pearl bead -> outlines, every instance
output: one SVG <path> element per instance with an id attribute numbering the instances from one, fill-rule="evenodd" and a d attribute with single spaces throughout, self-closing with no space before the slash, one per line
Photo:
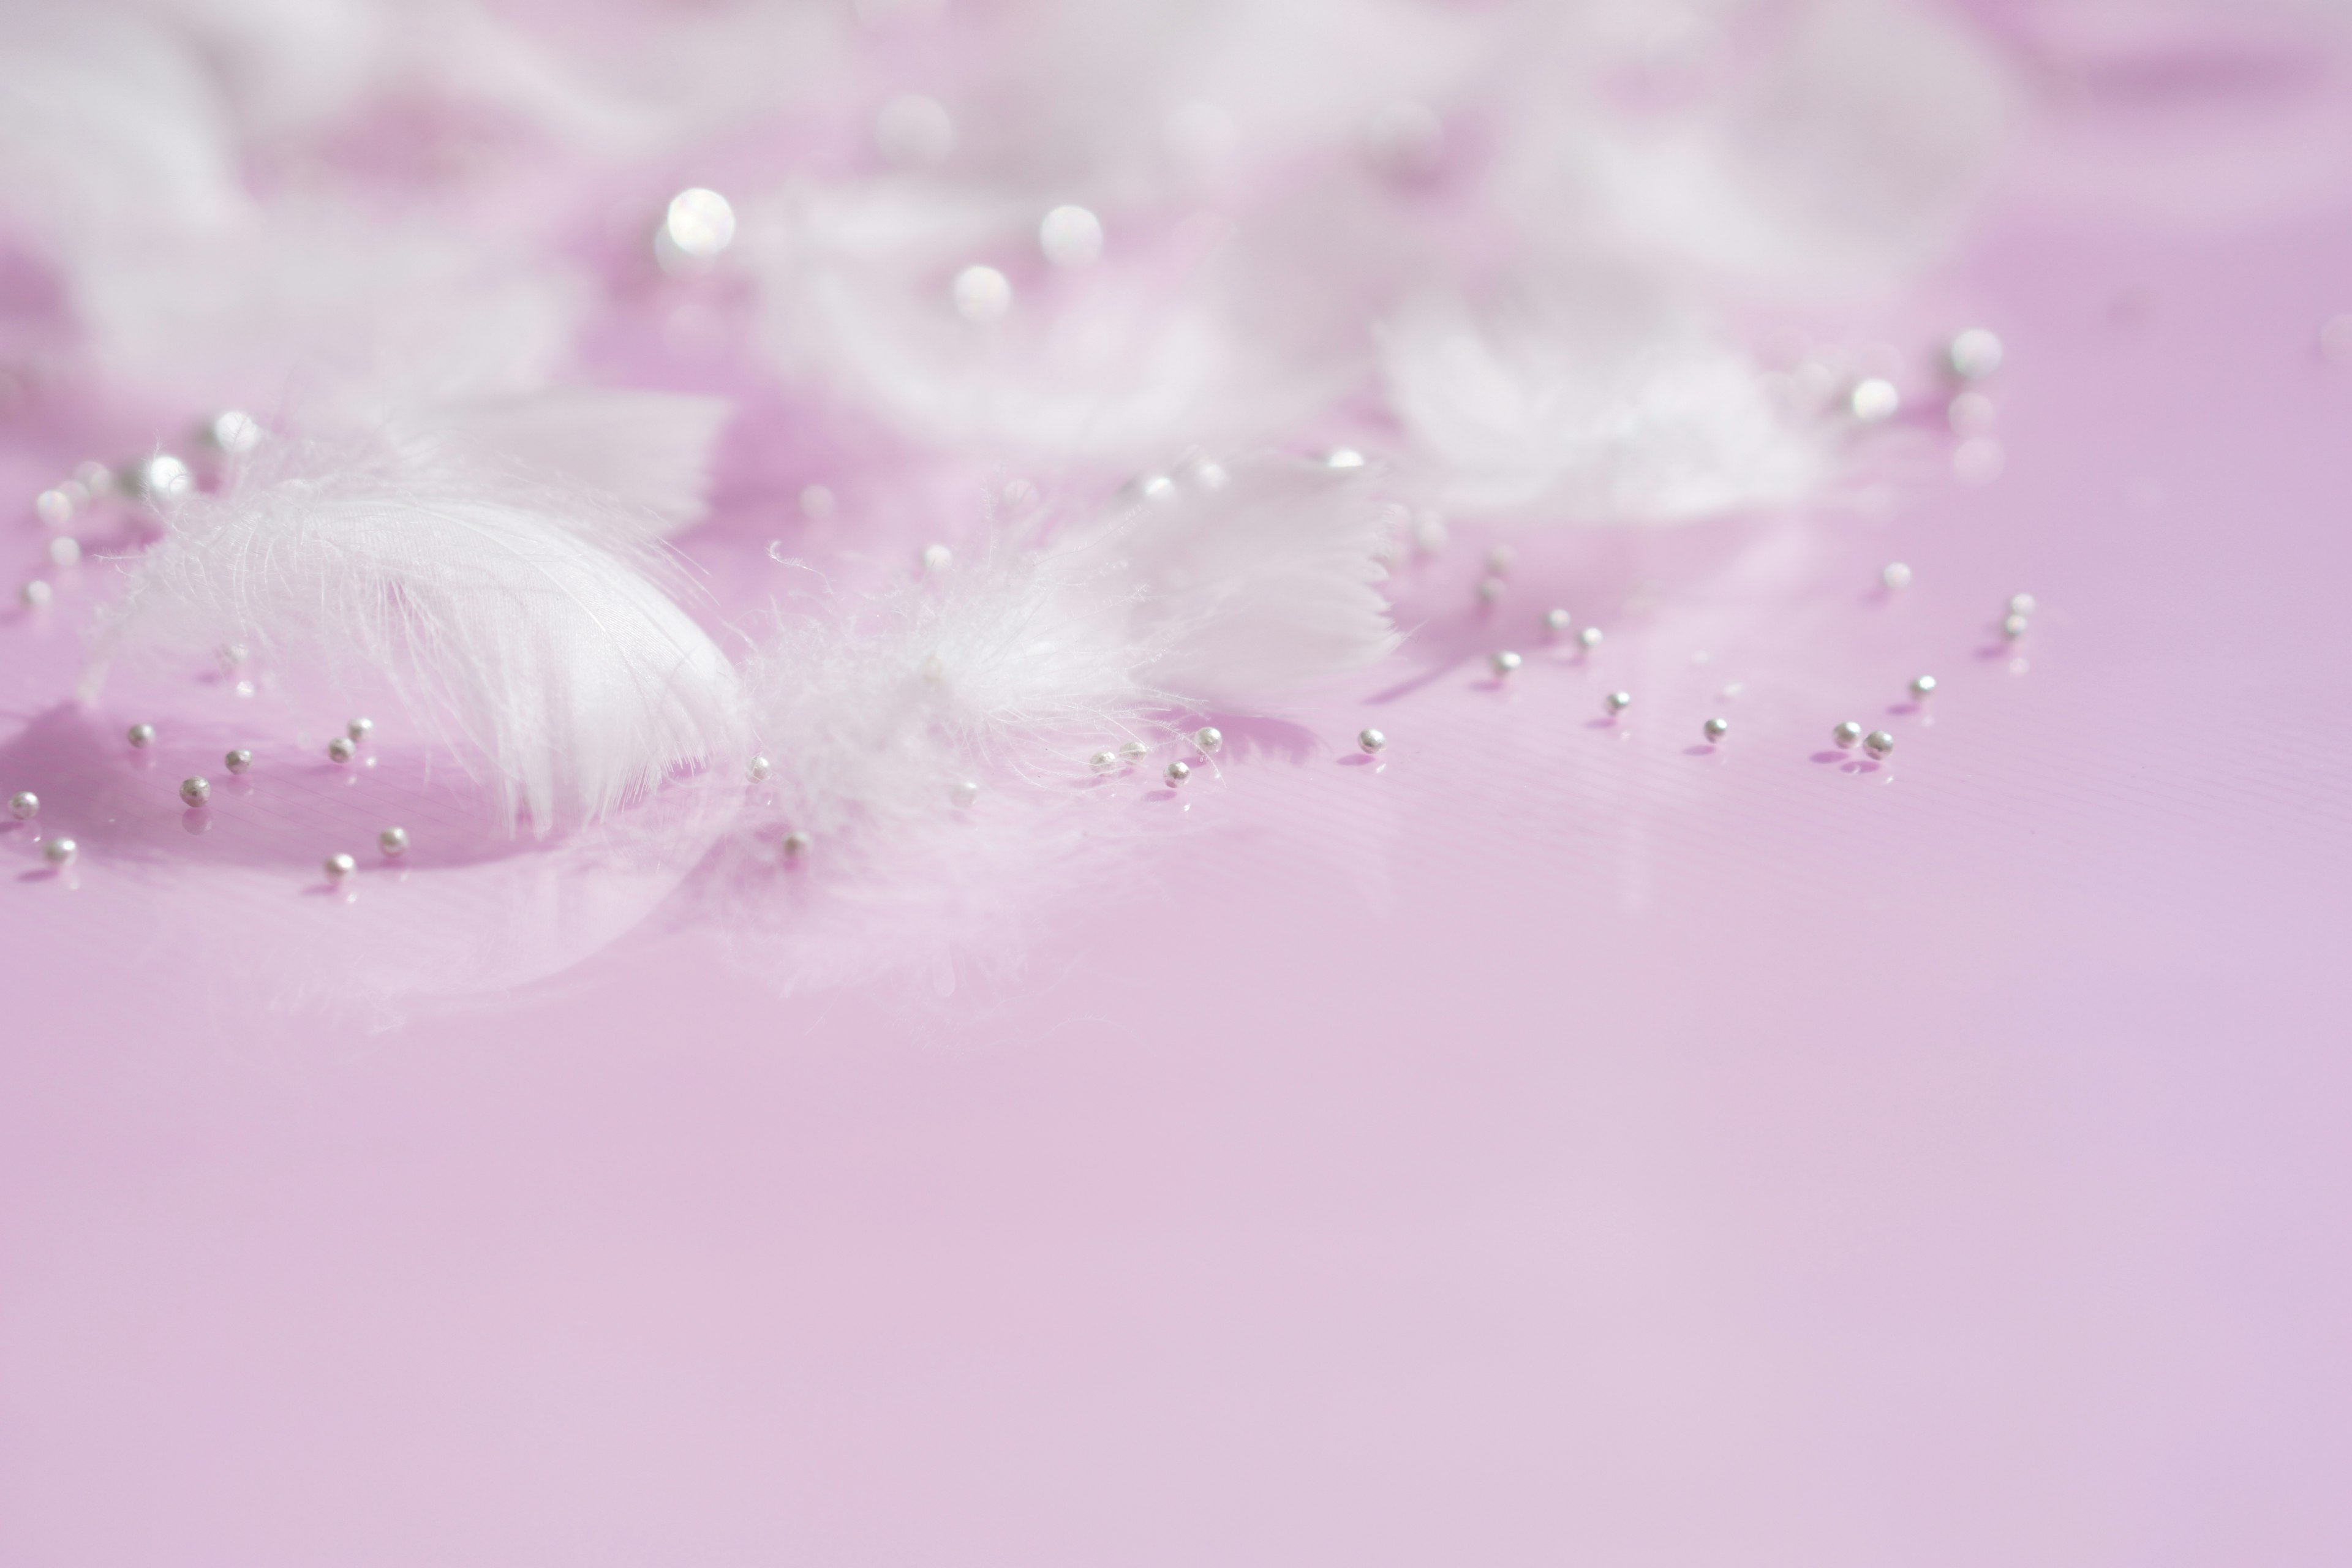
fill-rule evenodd
<path id="1" fill-rule="evenodd" d="M 130 727 L 127 732 L 127 739 L 131 746 L 136 749 L 143 749 L 151 745 L 156 738 L 156 731 L 152 723 L 138 722 Z"/>
<path id="2" fill-rule="evenodd" d="M 2011 613 L 2020 615 L 2031 615 L 2038 607 L 2035 596 L 2030 593 L 2020 592 L 2011 595 L 2008 603 L 2008 608 Z"/>
<path id="3" fill-rule="evenodd" d="M 1937 689 L 1937 684 L 1935 678 L 1929 675 L 1920 675 L 1910 683 L 1910 690 L 1915 697 L 1923 700 L 1932 695 Z"/>
<path id="4" fill-rule="evenodd" d="M 72 863 L 78 853 L 78 845 L 71 837 L 55 837 L 45 841 L 42 847 L 44 857 L 52 866 L 60 867 Z"/>
<path id="5" fill-rule="evenodd" d="M 1866 736 L 1863 743 L 1871 755 L 1876 758 L 1883 758 L 1891 752 L 1895 746 L 1895 739 L 1888 731 L 1875 730 Z"/>
<path id="6" fill-rule="evenodd" d="M 803 486 L 798 493 L 797 504 L 803 516 L 814 520 L 830 517 L 835 510 L 835 493 L 825 484 L 814 482 Z"/>
<path id="7" fill-rule="evenodd" d="M 1008 314 L 1013 300 L 1010 280 L 997 268 L 984 265 L 972 265 L 958 273 L 950 289 L 957 312 L 971 323 L 984 325 L 1000 321 Z"/>
<path id="8" fill-rule="evenodd" d="M 1891 590 L 1900 590 L 1908 586 L 1913 579 L 1912 568 L 1901 562 L 1887 564 L 1883 570 L 1881 575 L 1882 584 Z"/>
<path id="9" fill-rule="evenodd" d="M 388 826 L 379 833 L 377 841 L 381 854 L 387 858 L 396 858 L 404 856 L 409 846 L 409 837 L 404 828 L 397 826 Z"/>
<path id="10" fill-rule="evenodd" d="M 782 851 L 788 859 L 797 859 L 806 855 L 813 847 L 814 839 L 811 834 L 803 830 L 795 829 L 785 834 L 781 842 Z"/>
<path id="11" fill-rule="evenodd" d="M 1861 724 L 1848 720 L 1838 724 L 1832 730 L 1832 740 L 1840 749 L 1852 749 L 1861 739 L 1864 732 Z"/>
<path id="12" fill-rule="evenodd" d="M 1506 544 L 1494 547 L 1489 552 L 1486 559 L 1487 569 L 1492 574 L 1498 576 L 1508 574 L 1516 563 L 1516 552 L 1511 546 Z"/>
<path id="13" fill-rule="evenodd" d="M 763 753 L 751 758 L 746 768 L 747 776 L 751 782 L 757 783 L 763 782 L 771 776 L 772 765 L 770 760 Z"/>
<path id="14" fill-rule="evenodd" d="M 2028 620 L 2024 615 L 2012 613 L 2005 618 L 2001 625 L 2002 635 L 2007 638 L 2014 640 L 2023 636 L 2028 629 Z"/>
<path id="15" fill-rule="evenodd" d="M 1168 764 L 1164 774 L 1167 784 L 1172 787 L 1181 785 L 1190 777 L 1192 770 L 1188 764 L 1180 760 Z"/>
<path id="16" fill-rule="evenodd" d="M 956 784 L 951 792 L 954 804 L 960 807 L 968 807 L 973 805 L 982 790 L 980 784 L 972 781 L 962 781 Z"/>
<path id="17" fill-rule="evenodd" d="M 1342 470 L 1360 469 L 1366 466 L 1366 459 L 1362 453 L 1353 448 L 1342 447 L 1334 448 L 1326 454 L 1324 460 L 1328 468 Z"/>
<path id="18" fill-rule="evenodd" d="M 327 858 L 322 865 L 322 871 L 327 880 L 331 884 L 339 884 L 357 871 L 357 863 L 354 857 L 347 853 L 336 853 Z"/>
<path id="19" fill-rule="evenodd" d="M 1483 603 L 1492 603 L 1497 599 L 1507 585 L 1501 578 L 1490 575 L 1482 578 L 1476 585 L 1475 592 L 1477 598 Z"/>
<path id="20" fill-rule="evenodd" d="M 40 801 L 37 795 L 29 791 L 14 794 L 9 802 L 9 811 L 16 820 L 28 820 L 37 816 L 40 808 Z"/>
<path id="21" fill-rule="evenodd" d="M 60 569 L 69 569 L 78 565 L 82 558 L 82 551 L 79 541 L 68 535 L 61 535 L 50 539 L 47 543 L 46 553 L 52 566 Z"/>
<path id="22" fill-rule="evenodd" d="M 1384 748 L 1387 742 L 1383 732 L 1375 728 L 1366 728 L 1360 732 L 1357 742 L 1364 753 L 1377 753 Z"/>
<path id="23" fill-rule="evenodd" d="M 1705 721 L 1703 729 L 1706 740 L 1710 742 L 1719 742 L 1727 734 L 1730 725 L 1728 721 L 1719 717 L 1711 717 Z"/>
<path id="24" fill-rule="evenodd" d="M 935 652 L 927 656 L 920 668 L 920 675 L 926 681 L 938 682 L 944 680 L 947 674 L 947 665 L 942 656 Z"/>
<path id="25" fill-rule="evenodd" d="M 2000 339 L 1990 330 L 1977 328 L 1963 331 L 1955 335 L 1947 346 L 1946 358 L 1948 366 L 1954 374 L 1964 380 L 1978 380 L 1993 374 L 2001 365 L 2004 351 Z"/>
<path id="26" fill-rule="evenodd" d="M 1038 238 L 1041 252 L 1049 262 L 1058 267 L 1086 266 L 1098 259 L 1103 250 L 1104 234 L 1101 223 L 1093 211 L 1078 205 L 1061 205 L 1049 210 L 1041 221 Z"/>
<path id="27" fill-rule="evenodd" d="M 1873 377 L 1863 380 L 1854 386 L 1850 395 L 1849 405 L 1853 417 L 1864 423 L 1880 423 L 1891 418 L 1900 410 L 1901 401 L 1899 391 L 1892 383 L 1883 378 Z"/>
<path id="28" fill-rule="evenodd" d="M 1555 635 L 1567 631 L 1571 625 L 1572 618 L 1569 611 L 1563 608 L 1553 608 L 1546 612 L 1542 618 L 1542 625 L 1547 631 Z"/>
<path id="29" fill-rule="evenodd" d="M 709 262 L 724 251 L 736 236 L 737 221 L 730 203 L 720 193 L 702 187 L 691 187 L 680 191 L 668 202 L 656 246 L 656 254 L 666 259 L 673 258 L 690 263 Z"/>
<path id="30" fill-rule="evenodd" d="M 346 763 L 352 760 L 356 749 L 347 737 L 338 736 L 330 741 L 326 750 L 330 759 L 338 763 Z"/>
<path id="31" fill-rule="evenodd" d="M 241 775 L 249 770 L 253 763 L 253 754 L 250 750 L 240 748 L 228 752 L 224 758 L 224 763 L 229 773 Z"/>
<path id="32" fill-rule="evenodd" d="M 945 107 L 930 98 L 903 93 L 888 100 L 876 116 L 874 130 L 877 151 L 887 162 L 905 169 L 936 166 L 951 154 L 955 144 L 954 121 Z"/>
<path id="33" fill-rule="evenodd" d="M 179 787 L 179 795 L 184 805 L 192 808 L 202 807 L 208 804 L 211 787 L 208 780 L 201 776 L 190 776 L 183 781 Z"/>
<path id="34" fill-rule="evenodd" d="M 1097 773 L 1108 772 L 1118 764 L 1118 759 L 1114 752 L 1104 750 L 1092 754 L 1089 760 L 1089 765 Z"/>
<path id="35" fill-rule="evenodd" d="M 1603 635 L 1600 628 L 1588 626 L 1578 632 L 1578 639 L 1581 647 L 1588 651 L 1597 647 L 1603 641 Z"/>
<path id="36" fill-rule="evenodd" d="M 373 727 L 372 721 L 363 717 L 352 719 L 347 725 L 347 733 L 351 741 L 355 744 L 366 742 Z"/>
<path id="37" fill-rule="evenodd" d="M 73 498 L 63 489 L 50 489 L 39 492 L 35 499 L 34 507 L 37 520 L 47 527 L 61 528 L 71 519 L 74 510 Z"/>
<path id="38" fill-rule="evenodd" d="M 951 551 L 946 545 L 935 543 L 925 547 L 920 557 L 920 563 L 927 574 L 935 575 L 945 573 L 951 567 L 953 559 Z"/>
<path id="39" fill-rule="evenodd" d="M 36 578 L 26 582 L 20 589 L 20 598 L 26 606 L 35 609 L 45 608 L 51 601 L 53 595 L 52 587 L 47 581 Z"/>
<path id="40" fill-rule="evenodd" d="M 1131 740 L 1118 747 L 1119 757 L 1131 763 L 1139 761 L 1149 753 L 1149 748 L 1139 741 Z"/>
<path id="41" fill-rule="evenodd" d="M 1212 725 L 1196 731 L 1192 738 L 1197 748 L 1204 754 L 1213 754 L 1221 749 L 1223 738 L 1220 730 Z"/>
<path id="42" fill-rule="evenodd" d="M 263 434 L 262 426 L 249 414 L 237 410 L 226 410 L 217 415 L 204 426 L 201 435 L 205 443 L 226 456 L 234 457 L 248 453 L 258 444 Z"/>
<path id="43" fill-rule="evenodd" d="M 1622 713 L 1632 702 L 1633 699 L 1630 693 L 1622 690 L 1610 693 L 1605 701 L 1612 715 Z"/>
<path id="44" fill-rule="evenodd" d="M 184 497 L 194 486 L 194 476 L 184 462 L 171 454 L 157 453 L 132 466 L 128 474 L 128 489 L 134 497 L 158 506 L 169 505 Z"/>
<path id="45" fill-rule="evenodd" d="M 1496 678 L 1507 678 L 1522 667 L 1523 660 L 1520 655 L 1514 651 L 1503 650 L 1490 655 L 1490 665 Z"/>

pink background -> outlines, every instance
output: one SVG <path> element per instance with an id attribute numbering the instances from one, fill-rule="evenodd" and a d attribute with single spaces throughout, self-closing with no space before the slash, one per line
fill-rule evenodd
<path id="1" fill-rule="evenodd" d="M 385 893 L 352 904 L 139 874 L 127 849 L 49 880 L 13 839 L 0 896 L 0 1561 L 12 1564 L 934 1563 L 2315 1564 L 2352 1562 L 2345 951 L 2347 374 L 2316 353 L 2316 327 L 2352 299 L 2352 208 L 2328 197 L 2189 226 L 2019 198 L 1891 333 L 1913 342 L 1971 319 L 2002 331 L 2001 480 L 1975 489 L 1940 477 L 1944 441 L 1922 428 L 1886 507 L 1659 535 L 1530 539 L 1492 627 L 1463 609 L 1483 541 L 1466 538 L 1402 586 L 1414 642 L 1349 701 L 1310 715 L 1314 746 L 1243 755 L 1187 798 L 1202 821 L 1112 888 L 1066 900 L 1015 970 L 775 995 L 709 934 L 658 935 L 659 882 L 584 913 L 511 993 L 386 1016 L 269 1005 L 247 969 L 313 963 L 328 991 Z M 1612 635 L 1589 666 L 1538 650 L 1507 691 L 1475 659 L 1554 600 L 1591 607 Z M 14 733 L 51 700 L 71 650 L 21 615 L 0 629 L 0 721 Z M 1899 749 L 1874 771 L 1825 748 L 1838 718 L 1889 725 Z M 2014 650 L 1992 628 L 2016 589 L 2043 606 Z M 1391 735 L 1382 766 L 1342 765 L 1361 722 Z M 69 745 L 15 736 L 0 753 L 58 767 Z M 1636 691 L 1624 722 L 1597 727 L 1601 692 Z M 1898 710 L 1923 669 L 1942 682 L 1927 712 Z M 1736 723 L 1717 752 L 1691 750 L 1711 711 Z M 1892 559 L 1917 573 L 1902 595 L 1875 588 Z"/>

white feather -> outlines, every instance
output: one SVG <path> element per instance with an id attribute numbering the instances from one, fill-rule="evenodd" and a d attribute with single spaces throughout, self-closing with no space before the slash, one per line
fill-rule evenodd
<path id="1" fill-rule="evenodd" d="M 657 533 L 671 535 L 700 521 L 708 513 L 707 491 L 717 443 L 732 415 L 732 404 L 721 397 L 627 389 L 563 388 L 515 395 L 459 400 L 425 405 L 394 416 L 403 437 L 481 466 L 490 466 L 540 479 L 569 483 L 604 493 L 648 518 Z"/>
<path id="2" fill-rule="evenodd" d="M 681 771 L 738 750 L 739 712 L 733 670 L 709 637 L 648 577 L 629 532 L 584 493 L 492 485 L 454 468 L 379 452 L 310 450 L 278 441 L 222 496 L 192 498 L 171 517 L 167 535 L 139 560 L 83 689 L 93 696 L 110 664 L 138 654 L 201 661 L 224 644 L 239 643 L 289 691 L 316 702 L 389 694 L 427 734 L 452 746 L 486 784 L 504 821 L 526 817 L 538 836 L 601 817 Z"/>

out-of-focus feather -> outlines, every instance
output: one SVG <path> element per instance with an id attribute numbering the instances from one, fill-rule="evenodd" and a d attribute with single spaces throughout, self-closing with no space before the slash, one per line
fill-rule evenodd
<path id="1" fill-rule="evenodd" d="M 732 404 L 721 397 L 624 389 L 563 388 L 537 393 L 441 403 L 407 412 L 395 420 L 404 438 L 483 466 L 599 491 L 648 520 L 655 532 L 667 537 L 704 518 L 714 449 L 732 414 Z"/>
<path id="2" fill-rule="evenodd" d="M 539 836 L 603 816 L 670 775 L 738 751 L 739 712 L 733 670 L 709 637 L 645 574 L 625 526 L 610 523 L 587 494 L 488 483 L 454 468 L 373 452 L 307 450 L 281 440 L 221 496 L 192 498 L 172 515 L 166 537 L 142 556 L 106 627 L 84 693 L 93 694 L 111 663 L 143 654 L 200 662 L 223 645 L 242 644 L 274 679 L 297 694 L 358 700 L 388 689 L 418 727 L 448 744 L 489 784 L 505 821 L 525 816 Z"/>

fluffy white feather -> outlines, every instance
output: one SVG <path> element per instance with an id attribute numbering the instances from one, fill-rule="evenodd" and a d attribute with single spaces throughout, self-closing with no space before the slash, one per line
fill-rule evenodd
<path id="1" fill-rule="evenodd" d="M 306 449 L 281 441 L 220 496 L 192 498 L 171 516 L 166 537 L 140 558 L 83 686 L 93 696 L 111 663 L 141 654 L 204 662 L 221 646 L 241 643 L 276 683 L 331 716 L 376 693 L 399 701 L 415 726 L 451 746 L 484 781 L 506 822 L 526 817 L 538 836 L 601 817 L 677 772 L 738 752 L 739 699 L 731 667 L 709 637 L 649 577 L 628 529 L 587 494 L 491 484 L 456 468 L 377 451 Z"/>
<path id="2" fill-rule="evenodd" d="M 726 398 L 652 391 L 599 388 L 562 388 L 516 395 L 467 399 L 424 405 L 394 416 L 401 436 L 425 451 L 456 455 L 470 464 L 599 491 L 646 518 L 653 531 L 667 537 L 693 525 L 708 514 L 707 492 L 716 446 L 733 412 Z"/>

